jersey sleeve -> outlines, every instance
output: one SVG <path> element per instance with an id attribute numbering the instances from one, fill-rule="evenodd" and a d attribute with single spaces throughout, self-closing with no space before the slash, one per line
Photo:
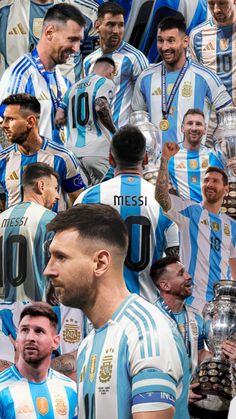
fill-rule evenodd
<path id="1" fill-rule="evenodd" d="M 218 76 L 214 73 L 208 69 L 209 77 L 207 77 L 208 83 L 208 87 L 207 96 L 216 111 L 220 110 L 220 109 L 232 104 L 232 99 L 225 87 Z"/>
<path id="2" fill-rule="evenodd" d="M 79 170 L 79 166 L 76 158 L 73 154 L 72 152 L 67 151 L 66 162 L 66 168 L 63 181 L 62 182 L 62 186 L 65 191 L 69 193 L 74 192 L 81 189 L 85 187 L 85 185 L 80 174 Z"/>
<path id="3" fill-rule="evenodd" d="M 170 222 L 169 227 L 166 228 L 165 233 L 165 249 L 176 246 L 179 246 L 179 240 L 178 229 L 177 225 L 173 222 Z"/>
<path id="4" fill-rule="evenodd" d="M 190 54 L 190 55 L 193 60 L 198 62 L 199 60 L 199 56 L 198 58 L 194 47 L 194 35 L 192 31 L 190 34 L 189 50 Z"/>
<path id="5" fill-rule="evenodd" d="M 170 194 L 171 203 L 171 207 L 170 210 L 165 213 L 169 219 L 170 218 L 173 221 L 178 225 L 185 223 L 186 219 L 186 218 L 190 218 L 191 214 L 191 205 L 197 204 L 193 201 L 189 200 L 183 200 L 179 197 L 175 195 Z"/>
<path id="6" fill-rule="evenodd" d="M 2 102 L 7 96 L 11 94 L 15 94 L 21 92 L 26 92 L 27 89 L 27 85 L 29 82 L 29 76 L 28 72 L 19 71 L 21 66 L 24 69 L 27 64 L 27 59 L 23 57 L 21 61 L 17 64 L 9 67 L 4 73 L 1 79 L 0 84 L 0 102 Z M 18 66 L 19 70 L 17 71 Z"/>
<path id="7" fill-rule="evenodd" d="M 147 109 L 147 105 L 145 100 L 144 89 L 144 83 L 143 79 L 142 74 L 141 74 L 136 81 L 133 95 L 131 105 L 133 111 L 142 110 L 146 111 Z"/>
<path id="8" fill-rule="evenodd" d="M 139 52 L 139 54 L 137 54 L 137 56 L 133 64 L 132 80 L 135 81 L 136 81 L 138 77 L 142 72 L 144 70 L 149 66 L 149 63 L 147 59 L 144 55 L 143 53 Z"/>

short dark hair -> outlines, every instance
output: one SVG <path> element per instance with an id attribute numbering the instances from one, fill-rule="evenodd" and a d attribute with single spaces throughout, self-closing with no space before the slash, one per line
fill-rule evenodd
<path id="1" fill-rule="evenodd" d="M 184 124 L 185 118 L 189 115 L 193 115 L 197 114 L 202 116 L 204 119 L 205 121 L 205 116 L 203 112 L 203 111 L 198 108 L 190 108 L 185 114 L 183 118 L 182 124 L 183 122 Z"/>
<path id="2" fill-rule="evenodd" d="M 28 316 L 35 317 L 42 316 L 48 318 L 52 327 L 57 331 L 58 329 L 58 319 L 57 314 L 56 314 L 48 303 L 39 301 L 41 302 L 35 302 L 31 304 L 27 304 L 22 311 L 20 315 L 19 324 L 25 316 L 30 315 Z"/>
<path id="3" fill-rule="evenodd" d="M 82 27 L 86 27 L 86 21 L 83 15 L 80 11 L 76 6 L 66 3 L 61 3 L 53 6 L 48 9 L 43 22 L 44 26 L 49 22 L 53 21 L 57 21 L 61 23 L 65 24 L 70 20 L 74 21 L 75 22 Z"/>
<path id="4" fill-rule="evenodd" d="M 160 279 L 167 270 L 167 266 L 168 266 L 175 263 L 180 262 L 179 258 L 176 256 L 168 256 L 155 261 L 152 265 L 150 271 L 150 275 L 154 283 L 158 288 Z"/>
<path id="5" fill-rule="evenodd" d="M 111 143 L 111 152 L 115 160 L 118 161 L 121 166 L 125 167 L 130 166 L 128 167 L 134 166 L 138 163 L 142 161 L 145 155 L 146 149 L 146 140 L 144 136 L 138 127 L 129 124 L 122 127 L 113 135 Z"/>
<path id="6" fill-rule="evenodd" d="M 125 18 L 125 11 L 123 7 L 116 3 L 108 2 L 105 3 L 101 4 L 98 8 L 98 12 L 97 17 L 98 19 L 103 18 L 104 18 L 104 15 L 108 13 L 112 14 L 114 16 L 122 14 Z"/>
<path id="7" fill-rule="evenodd" d="M 97 64 L 104 63 L 108 64 L 114 67 L 115 69 L 115 63 L 113 59 L 109 57 L 105 56 L 102 56 L 96 60 L 94 64 L 94 66 Z"/>
<path id="8" fill-rule="evenodd" d="M 36 181 L 41 178 L 44 177 L 51 178 L 49 177 L 54 176 L 59 182 L 59 174 L 49 165 L 45 163 L 41 162 L 37 162 L 37 163 L 28 164 L 25 168 L 23 173 L 22 180 L 22 184 L 23 188 L 28 187 L 26 186 L 32 187 L 34 186 Z"/>
<path id="9" fill-rule="evenodd" d="M 229 182 L 228 181 L 228 177 L 224 170 L 221 169 L 221 168 L 214 166 L 209 166 L 206 170 L 205 172 L 205 176 L 208 173 L 215 172 L 220 173 L 222 175 L 223 181 L 224 186 L 227 186 Z"/>
<path id="10" fill-rule="evenodd" d="M 47 226 L 48 231 L 59 232 L 70 229 L 77 230 L 80 236 L 85 239 L 103 241 L 108 244 L 119 247 L 126 256 L 128 241 L 128 235 L 127 228 L 116 209 L 108 205 L 102 204 L 78 204 L 78 205 L 57 214 L 56 216 Z"/>
<path id="11" fill-rule="evenodd" d="M 17 94 L 12 94 L 7 97 L 2 101 L 2 105 L 7 105 L 5 106 L 12 105 L 18 105 L 20 106 L 20 110 L 23 110 L 32 112 L 35 116 L 39 117 L 40 115 L 40 103 L 36 97 L 26 93 L 19 93 Z"/>
<path id="12" fill-rule="evenodd" d="M 185 33 L 186 35 L 186 23 L 183 15 L 178 14 L 178 16 L 167 16 L 162 19 L 158 25 L 158 30 L 163 31 L 169 30 L 172 29 L 177 29 L 181 32 Z"/>

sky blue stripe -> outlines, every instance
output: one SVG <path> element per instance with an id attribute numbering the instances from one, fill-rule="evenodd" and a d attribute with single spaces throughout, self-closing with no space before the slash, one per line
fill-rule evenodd
<path id="1" fill-rule="evenodd" d="M 50 393 L 46 381 L 44 384 L 40 383 L 40 388 L 38 384 L 29 382 L 28 384 L 30 392 L 34 405 L 35 407 L 37 399 L 39 396 L 44 397 L 47 399 L 48 405 L 48 413 L 44 414 L 43 418 L 44 417 L 46 419 L 53 419 L 51 418 L 55 415 L 52 416 L 51 412 L 53 412 L 53 407 Z M 39 389 L 40 389 L 40 393 L 39 394 Z"/>
<path id="2" fill-rule="evenodd" d="M 125 315 L 134 325 L 137 331 L 139 339 L 140 356 L 143 360 L 145 357 L 144 345 L 143 340 L 143 335 L 139 322 L 138 322 L 136 317 L 135 317 L 131 314 L 126 311 L 125 314 Z"/>
<path id="3" fill-rule="evenodd" d="M 194 276 L 196 268 L 196 264 L 198 255 L 198 245 L 197 247 L 198 239 L 198 227 L 200 220 L 202 212 L 202 207 L 199 205 L 195 205 L 193 209 L 194 213 L 194 222 L 189 221 L 189 231 L 190 243 L 191 253 L 189 267 L 186 267 L 188 272 L 192 275 L 193 279 L 193 284 L 194 282 Z M 191 217 L 191 208 L 192 207 L 188 208 L 189 214 L 189 220 Z"/>
<path id="4" fill-rule="evenodd" d="M 151 323 L 155 336 L 158 336 L 157 331 L 157 325 L 155 321 L 154 320 L 152 315 L 150 315 L 149 311 L 137 301 L 133 303 L 135 304 L 133 305 L 137 305 L 137 307 L 143 310 L 145 314 L 149 317 Z M 155 349 L 156 351 L 154 355 L 159 356 L 160 354 L 160 350 L 159 345 L 157 340 L 156 339 Z"/>
<path id="5" fill-rule="evenodd" d="M 130 308 L 130 310 L 140 321 L 145 327 L 145 336 L 143 336 L 143 340 L 144 339 L 147 341 L 148 355 L 150 357 L 154 356 L 152 349 L 151 342 L 152 344 L 151 340 L 152 334 L 148 323 L 147 320 L 143 314 L 143 313 L 135 309 L 135 305 L 133 304 Z M 151 315 L 147 316 L 151 319 Z"/>
<path id="6" fill-rule="evenodd" d="M 211 242 L 209 258 L 209 276 L 207 280 L 206 301 L 211 301 L 214 297 L 213 287 L 214 283 L 222 279 L 221 276 L 221 270 L 220 266 L 222 257 L 222 232 L 223 224 L 221 219 L 217 216 L 209 212 L 209 220 L 211 228 L 211 239 L 210 237 Z M 213 223 L 217 223 L 215 225 L 219 226 L 219 231 L 214 231 Z"/>
<path id="7" fill-rule="evenodd" d="M 101 202 L 100 189 L 100 185 L 98 184 L 93 187 L 89 188 L 84 195 L 82 201 L 82 203 L 99 203 Z"/>
<path id="8" fill-rule="evenodd" d="M 123 368 L 124 363 L 127 358 L 128 338 L 124 333 L 119 341 L 118 358 L 117 365 L 118 369 L 117 374 L 117 385 L 116 383 L 117 392 L 116 392 L 118 412 L 117 413 L 117 418 L 123 418 L 121 417 L 127 418 L 130 416 L 131 408 L 131 396 L 130 377 L 126 375 L 128 375 L 128 370 L 126 374 L 123 370 L 122 374 L 119 370 L 119 366 Z M 127 400 L 127 394 L 130 394 L 129 401 L 130 402 L 124 403 L 124 400 Z"/>
<path id="9" fill-rule="evenodd" d="M 222 83 L 221 82 L 217 75 L 213 71 L 206 69 L 208 68 L 199 64 L 195 61 L 191 60 L 191 62 L 192 66 L 200 70 L 204 73 L 204 72 L 209 74 L 213 78 L 216 83 L 218 87 L 221 86 Z M 202 78 L 204 77 L 202 74 Z"/>

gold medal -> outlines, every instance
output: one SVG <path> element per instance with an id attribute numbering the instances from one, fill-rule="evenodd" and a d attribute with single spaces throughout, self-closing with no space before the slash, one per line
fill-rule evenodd
<path id="1" fill-rule="evenodd" d="M 164 131 L 168 130 L 169 126 L 169 123 L 167 119 L 163 118 L 160 122 L 159 126 L 162 131 Z"/>

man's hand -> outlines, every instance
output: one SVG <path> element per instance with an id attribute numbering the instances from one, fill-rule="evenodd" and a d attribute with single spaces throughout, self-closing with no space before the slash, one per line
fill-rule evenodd
<path id="1" fill-rule="evenodd" d="M 178 144 L 174 142 L 167 142 L 165 143 L 164 143 L 162 151 L 162 157 L 168 160 L 176 154 L 178 153 L 179 149 L 180 149 Z"/>
<path id="2" fill-rule="evenodd" d="M 223 354 L 227 356 L 232 362 L 236 362 L 236 342 L 225 340 L 222 344 L 222 350 Z"/>
<path id="3" fill-rule="evenodd" d="M 189 403 L 193 403 L 198 401 L 206 397 L 206 396 L 194 393 L 192 389 L 199 387 L 200 383 L 197 382 L 197 383 L 190 384 L 189 393 Z"/>
<path id="4" fill-rule="evenodd" d="M 64 125 L 66 124 L 66 120 L 65 111 L 63 109 L 59 108 L 58 108 L 56 112 L 55 119 L 55 125 L 58 126 Z"/>

